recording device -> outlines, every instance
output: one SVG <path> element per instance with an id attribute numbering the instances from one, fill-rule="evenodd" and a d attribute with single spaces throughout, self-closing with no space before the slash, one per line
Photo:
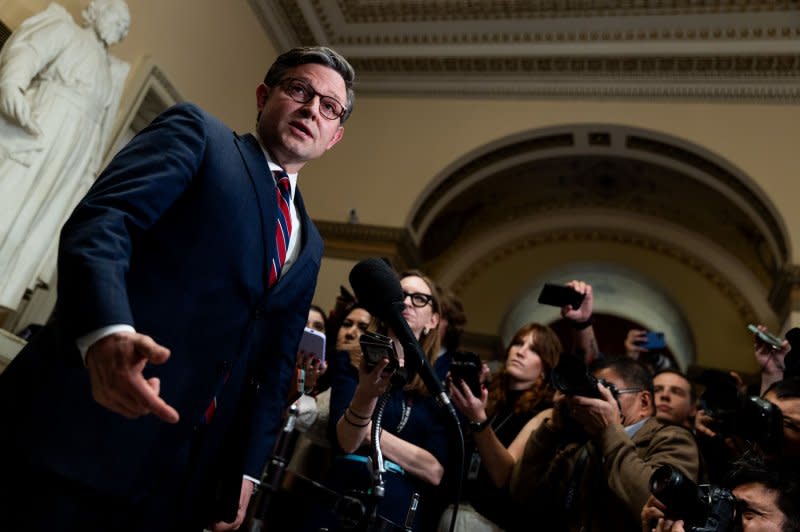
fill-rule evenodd
<path id="1" fill-rule="evenodd" d="M 654 351 L 663 350 L 666 348 L 665 336 L 663 332 L 647 331 L 645 339 L 636 343 L 639 345 L 650 351 Z"/>
<path id="2" fill-rule="evenodd" d="M 455 423 L 459 423 L 457 414 L 439 379 L 434 372 L 409 326 L 402 314 L 404 307 L 404 295 L 398 275 L 384 259 L 370 258 L 357 263 L 350 272 L 349 280 L 358 300 L 368 312 L 384 321 L 391 327 L 403 348 L 405 356 L 405 367 L 410 373 L 418 372 L 428 390 L 447 411 Z"/>
<path id="3" fill-rule="evenodd" d="M 321 363 L 325 361 L 325 357 L 326 337 L 324 333 L 308 327 L 305 327 L 299 346 L 299 350 L 312 355 L 318 359 Z"/>
<path id="4" fill-rule="evenodd" d="M 399 364 L 398 358 L 393 340 L 387 336 L 371 331 L 365 331 L 361 336 L 359 340 L 366 368 L 371 372 L 375 367 L 379 363 L 385 358 L 389 358 L 389 363 L 385 369 L 388 370 L 394 370 L 398 368 Z"/>
<path id="5" fill-rule="evenodd" d="M 775 348 L 781 348 L 783 343 L 781 338 L 765 330 L 759 330 L 757 326 L 753 324 L 749 324 L 748 329 L 754 334 L 755 334 L 758 340 L 771 346 Z"/>
<path id="6" fill-rule="evenodd" d="M 749 396 L 739 390 L 736 380 L 727 373 L 716 370 L 705 370 L 698 380 L 706 387 L 699 401 L 700 406 L 713 420 L 712 429 L 723 436 L 738 436 L 749 442 L 756 443 L 765 451 L 770 452 L 780 450 L 783 436 L 783 414 L 778 406 L 757 396 Z"/>
<path id="7" fill-rule="evenodd" d="M 459 351 L 452 354 L 452 361 L 450 365 L 450 374 L 455 384 L 460 387 L 460 382 L 465 382 L 468 386 L 473 395 L 477 398 L 481 398 L 482 393 L 480 379 L 480 375 L 482 366 L 482 362 L 479 356 L 473 352 L 461 352 Z"/>
<path id="8" fill-rule="evenodd" d="M 731 491 L 711 485 L 697 485 L 676 468 L 670 465 L 663 465 L 652 474 L 650 480 L 650 491 L 666 508 L 664 512 L 666 518 L 674 520 L 683 519 L 686 532 L 732 532 L 737 529 L 736 500 Z"/>
<path id="9" fill-rule="evenodd" d="M 574 355 L 564 354 L 559 358 L 559 362 L 553 369 L 551 373 L 551 377 L 553 385 L 556 389 L 569 396 L 578 396 L 601 399 L 602 397 L 597 387 L 597 383 L 601 383 L 610 389 L 613 396 L 618 399 L 618 393 L 615 385 L 602 379 L 598 379 L 591 374 L 584 362 Z"/>
<path id="10" fill-rule="evenodd" d="M 568 305 L 577 310 L 581 305 L 585 297 L 585 295 L 568 286 L 549 283 L 545 283 L 537 299 L 538 303 L 557 307 L 561 308 Z"/>

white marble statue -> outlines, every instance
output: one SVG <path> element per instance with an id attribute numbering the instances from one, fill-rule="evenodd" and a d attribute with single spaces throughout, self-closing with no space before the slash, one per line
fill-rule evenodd
<path id="1" fill-rule="evenodd" d="M 55 270 L 55 254 L 60 228 L 78 201 L 86 192 L 96 177 L 109 139 L 129 65 L 109 55 L 107 47 L 125 38 L 131 20 L 125 0 L 92 0 L 83 13 L 86 25 L 78 26 L 67 11 L 58 4 L 52 4 L 45 10 L 25 20 L 11 36 L 0 53 L 0 306 L 13 310 L 17 308 L 26 289 L 51 280 Z"/>

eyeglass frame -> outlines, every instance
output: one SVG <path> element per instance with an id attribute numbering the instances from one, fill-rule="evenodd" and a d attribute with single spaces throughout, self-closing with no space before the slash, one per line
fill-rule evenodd
<path id="1" fill-rule="evenodd" d="M 324 95 L 320 93 L 308 82 L 300 78 L 289 77 L 285 77 L 275 84 L 282 89 L 282 91 L 294 101 L 298 103 L 306 104 L 312 101 L 315 96 L 319 96 L 319 102 L 318 107 L 320 115 L 327 120 L 341 120 L 347 111 L 347 107 L 332 96 Z M 323 111 L 323 101 L 329 100 L 334 102 L 343 109 L 332 117 L 327 116 Z M 307 99 L 298 99 L 288 91 L 289 87 L 294 83 L 298 83 L 303 86 L 305 92 L 309 95 Z"/>
<path id="2" fill-rule="evenodd" d="M 433 307 L 433 303 L 434 297 L 432 294 L 426 294 L 419 292 L 407 292 L 403 291 L 403 302 L 406 298 L 410 298 L 412 306 L 416 308 L 423 308 L 429 304 Z M 415 297 L 421 297 L 425 299 L 424 304 L 418 305 L 415 301 Z"/>
<path id="3" fill-rule="evenodd" d="M 644 391 L 644 388 L 640 387 L 629 387 L 631 388 L 627 388 L 617 389 L 616 392 L 618 395 L 634 393 L 638 393 Z"/>

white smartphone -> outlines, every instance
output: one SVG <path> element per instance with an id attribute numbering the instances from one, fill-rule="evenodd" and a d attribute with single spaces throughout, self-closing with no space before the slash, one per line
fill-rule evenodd
<path id="1" fill-rule="evenodd" d="M 783 343 L 782 339 L 772 334 L 767 331 L 762 331 L 758 329 L 758 327 L 752 324 L 748 324 L 748 329 L 753 333 L 763 342 L 771 345 L 776 348 L 781 348 Z"/>
<path id="2" fill-rule="evenodd" d="M 325 334 L 309 327 L 305 327 L 300 341 L 299 350 L 312 355 L 319 359 L 321 363 L 325 360 L 326 337 Z"/>

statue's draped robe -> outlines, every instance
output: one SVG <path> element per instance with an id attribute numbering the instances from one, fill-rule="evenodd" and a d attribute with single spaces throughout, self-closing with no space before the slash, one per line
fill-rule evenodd
<path id="1" fill-rule="evenodd" d="M 32 118 L 42 130 L 39 136 L 32 136 L 5 118 L 0 117 L 0 306 L 16 310 L 26 288 L 34 288 L 38 281 L 49 282 L 54 273 L 58 236 L 61 226 L 97 175 L 111 131 L 123 83 L 128 71 L 128 64 L 113 58 L 91 28 L 79 27 L 61 6 L 52 3 L 46 10 L 26 20 L 12 35 L 0 53 L 0 83 L 21 88 L 30 106 Z"/>

